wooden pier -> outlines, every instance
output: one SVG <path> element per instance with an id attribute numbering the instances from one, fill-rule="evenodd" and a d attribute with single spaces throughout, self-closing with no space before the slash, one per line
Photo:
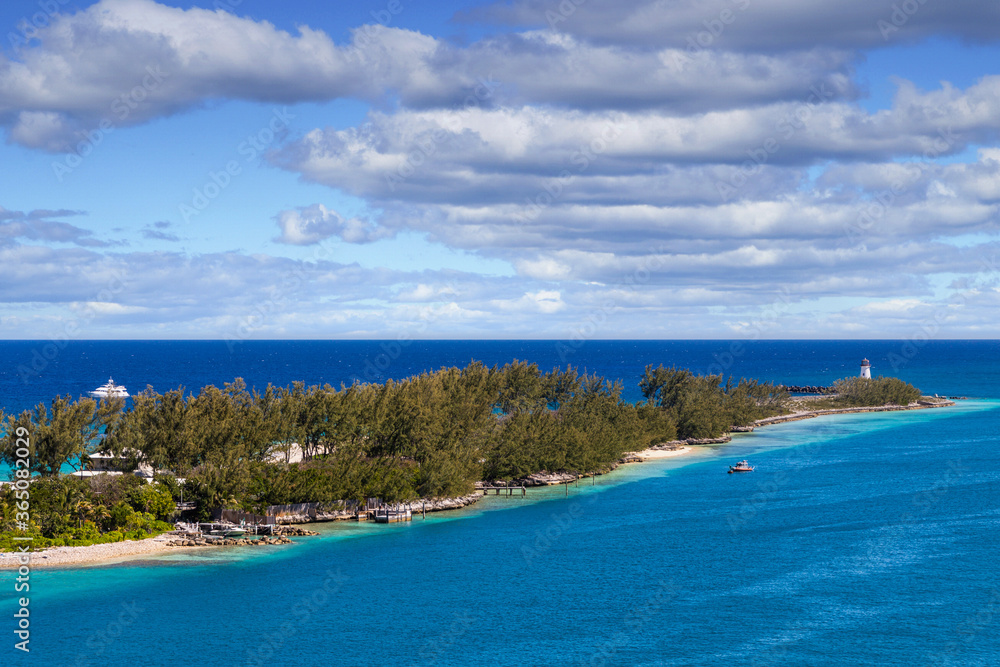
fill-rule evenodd
<path id="1" fill-rule="evenodd" d="M 390 523 L 407 522 L 412 520 L 412 511 L 409 509 L 400 509 L 396 510 L 390 509 L 385 509 L 381 510 L 376 510 L 374 517 L 375 523 Z"/>
<path id="2" fill-rule="evenodd" d="M 505 495 L 508 497 L 512 497 L 515 495 L 515 491 L 520 491 L 520 497 L 526 497 L 526 487 L 522 485 L 519 486 L 504 485 L 500 486 L 482 486 L 483 495 L 488 496 L 490 491 L 494 491 L 496 496 Z"/>
<path id="3" fill-rule="evenodd" d="M 209 536 L 215 531 L 233 531 L 237 530 L 241 531 L 246 535 L 274 535 L 278 533 L 274 524 L 245 524 L 239 525 L 228 522 L 201 522 L 199 523 L 185 524 L 185 531 L 194 534 L 200 534 L 204 536 Z"/>
<path id="4" fill-rule="evenodd" d="M 364 509 L 360 508 L 356 516 L 356 520 L 361 521 L 372 520 L 376 523 L 386 524 L 412 521 L 412 507 L 410 503 L 385 504 L 378 498 L 368 498 Z"/>

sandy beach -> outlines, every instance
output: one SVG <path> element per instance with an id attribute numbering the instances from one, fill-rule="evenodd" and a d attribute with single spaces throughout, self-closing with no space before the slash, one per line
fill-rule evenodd
<path id="1" fill-rule="evenodd" d="M 654 460 L 674 457 L 689 453 L 693 451 L 693 447 L 683 446 L 672 450 L 652 449 L 648 449 L 632 453 L 632 455 L 642 458 L 644 461 L 649 460 Z"/>
<path id="2" fill-rule="evenodd" d="M 120 559 L 131 559 L 139 556 L 158 555 L 168 551 L 177 551 L 186 547 L 169 547 L 167 542 L 175 537 L 170 535 L 161 535 L 153 538 L 77 547 L 55 547 L 31 554 L 30 568 L 34 569 L 46 567 L 77 566 L 96 563 L 104 564 Z M 0 569 L 11 569 L 19 567 L 19 554 L 5 552 L 0 554 Z"/>

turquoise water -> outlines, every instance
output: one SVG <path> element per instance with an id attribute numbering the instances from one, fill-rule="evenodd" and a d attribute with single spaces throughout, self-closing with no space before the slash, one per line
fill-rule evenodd
<path id="1" fill-rule="evenodd" d="M 105 382 L 109 374 L 131 389 L 193 387 L 245 377 L 250 385 L 352 381 L 376 364 L 387 378 L 479 359 L 490 365 L 520 357 L 546 368 L 567 362 L 624 382 L 630 399 L 645 363 L 690 367 L 794 384 L 822 384 L 855 373 L 861 356 L 871 359 L 878 374 L 897 375 L 929 392 L 977 397 L 947 409 L 831 417 L 769 427 L 688 456 L 624 467 L 609 475 L 569 487 L 531 491 L 528 499 L 486 499 L 472 508 L 389 526 L 327 524 L 292 547 L 204 551 L 108 566 L 31 573 L 31 655 L 14 650 L 14 574 L 0 571 L 2 665 L 333 665 L 374 667 L 406 665 L 1000 665 L 1000 585 L 995 576 L 1000 510 L 1000 347 L 996 341 L 756 341 L 737 348 L 724 341 L 591 341 L 571 351 L 554 341 L 427 341 L 400 346 L 378 341 L 245 342 L 231 350 L 221 342 L 76 342 L 38 362 L 45 343 L 0 342 L 0 407 L 11 413 L 67 391 L 76 395 Z M 727 465 L 745 457 L 758 466 L 754 474 L 726 475 Z"/>
<path id="2" fill-rule="evenodd" d="M 995 642 L 1000 596 L 994 568 L 1000 511 L 999 400 L 965 401 L 953 408 L 915 412 L 840 416 L 774 426 L 691 456 L 633 465 L 575 487 L 530 492 L 530 499 L 489 499 L 470 509 L 391 526 L 323 525 L 322 536 L 262 553 L 237 550 L 196 553 L 116 566 L 32 573 L 32 650 L 30 661 L 6 650 L 16 664 L 73 665 L 175 664 L 264 665 L 808 665 L 915 664 L 990 665 L 1000 662 Z M 759 467 L 750 475 L 726 475 L 728 463 L 746 457 Z M 10 585 L 4 581 L 2 605 L 11 609 Z"/>

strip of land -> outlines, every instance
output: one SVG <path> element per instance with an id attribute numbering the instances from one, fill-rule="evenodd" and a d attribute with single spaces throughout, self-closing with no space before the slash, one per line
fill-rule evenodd
<path id="1" fill-rule="evenodd" d="M 754 426 L 759 427 L 788 422 L 814 418 L 827 415 L 861 413 L 884 412 L 904 411 L 944 407 L 956 405 L 954 401 L 946 399 L 924 397 L 921 401 L 906 406 L 892 405 L 869 407 L 855 407 L 820 409 L 810 409 L 810 403 L 817 403 L 825 397 L 806 397 L 795 400 L 795 411 L 788 414 L 757 420 Z"/>
<path id="2" fill-rule="evenodd" d="M 152 538 L 78 547 L 55 547 L 31 554 L 30 566 L 34 568 L 45 567 L 76 567 L 133 560 L 205 547 L 171 546 L 176 536 L 165 534 Z M 837 414 L 903 411 L 944 407 L 955 405 L 953 401 L 945 399 L 925 398 L 917 403 L 905 406 L 853 407 L 845 408 L 809 409 L 809 404 L 817 402 L 821 397 L 806 397 L 796 401 L 794 413 L 759 420 L 755 422 L 755 427 L 759 427 Z M 664 459 L 692 453 L 697 445 L 726 442 L 731 438 L 727 437 L 705 441 L 679 441 L 661 444 L 641 451 L 628 454 L 621 460 L 622 464 Z M 18 553 L 0 553 L 0 570 L 17 568 L 20 564 Z M 566 483 L 571 475 L 573 480 L 580 476 L 569 473 L 557 473 L 548 476 L 538 485 Z M 442 499 L 434 509 L 440 511 L 460 508 L 469 505 L 473 497 L 463 497 L 461 502 L 448 503 Z"/>

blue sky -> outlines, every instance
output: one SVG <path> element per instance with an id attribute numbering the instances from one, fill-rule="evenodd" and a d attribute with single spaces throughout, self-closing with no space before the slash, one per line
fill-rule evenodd
<path id="1" fill-rule="evenodd" d="M 0 338 L 27 338 L 831 338 L 997 337 L 1000 151 L 1000 5 L 982 2 L 725 0 L 584 0 L 295 2 L 280 6 L 261 0 L 197 2 L 36 0 L 0 6 Z"/>

